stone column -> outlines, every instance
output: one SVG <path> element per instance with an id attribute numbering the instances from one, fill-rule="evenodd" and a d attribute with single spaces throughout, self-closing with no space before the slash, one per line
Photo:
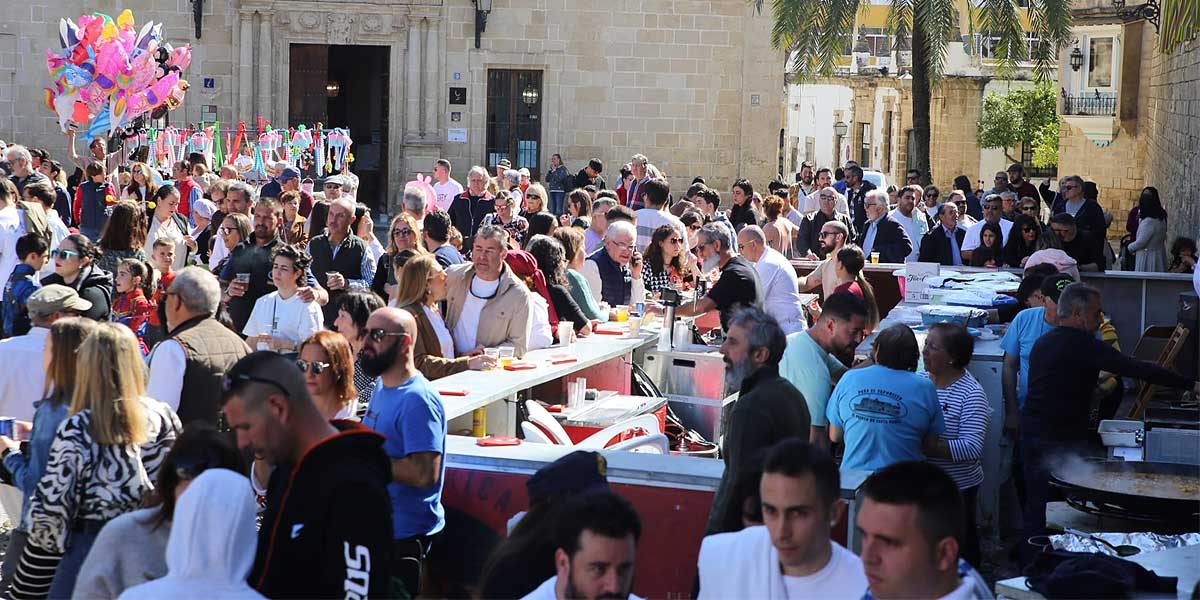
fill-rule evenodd
<path id="1" fill-rule="evenodd" d="M 408 88 L 404 78 L 406 72 L 405 63 L 407 53 L 403 42 L 398 41 L 390 46 L 388 89 L 388 113 L 390 122 L 388 128 L 388 179 L 387 202 L 388 214 L 397 214 L 399 210 L 401 188 L 405 180 L 398 175 L 404 172 L 405 145 L 405 131 L 408 121 L 405 115 L 406 104 L 405 100 Z M 402 35 L 411 35 L 407 29 Z"/>
<path id="2" fill-rule="evenodd" d="M 405 74 L 405 134 L 406 140 L 418 139 L 422 128 L 421 113 L 421 97 L 422 81 L 421 70 L 423 62 L 423 48 L 421 30 L 421 16 L 409 14 L 408 19 L 408 44 Z"/>
<path id="3" fill-rule="evenodd" d="M 422 70 L 423 86 L 421 97 L 422 101 L 422 137 L 429 137 L 436 139 L 438 135 L 438 118 L 440 111 L 440 64 L 442 54 L 439 50 L 440 38 L 440 20 L 436 17 L 430 17 L 425 20 L 424 35 L 424 58 Z"/>
<path id="4" fill-rule="evenodd" d="M 253 12 L 240 12 L 238 16 L 239 20 L 239 45 L 237 113 L 234 121 L 245 120 L 253 119 L 253 79 L 254 63 Z"/>
<path id="5" fill-rule="evenodd" d="M 271 26 L 272 12 L 259 12 L 259 50 L 256 65 L 258 76 L 258 87 L 256 91 L 257 109 L 257 115 L 269 120 L 272 118 L 271 109 L 272 85 L 272 72 L 273 58 L 271 39 Z"/>

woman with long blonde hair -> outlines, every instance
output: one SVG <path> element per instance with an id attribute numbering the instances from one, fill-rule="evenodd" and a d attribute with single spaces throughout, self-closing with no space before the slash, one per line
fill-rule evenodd
<path id="1" fill-rule="evenodd" d="M 414 365 L 427 378 L 431 380 L 467 370 L 479 370 L 485 366 L 485 358 L 481 355 L 455 357 L 455 343 L 437 305 L 447 297 L 446 272 L 431 253 L 410 258 L 401 271 L 394 306 L 407 310 L 417 322 L 417 335 L 413 346 Z"/>
<path id="2" fill-rule="evenodd" d="M 371 289 L 384 299 L 393 296 L 399 276 L 394 273 L 393 262 L 398 254 L 406 250 L 410 250 L 418 254 L 426 254 L 421 238 L 421 229 L 411 215 L 402 212 L 392 219 L 388 231 L 389 242 L 386 253 L 380 257 L 375 274 L 372 280 Z"/>
<path id="3" fill-rule="evenodd" d="M 139 203 L 143 209 L 148 208 L 147 204 L 152 201 L 159 186 L 155 181 L 152 170 L 143 162 L 133 162 L 130 166 L 130 182 L 121 191 L 120 200 L 131 200 Z"/>
<path id="4" fill-rule="evenodd" d="M 28 511 L 29 535 L 9 591 L 10 597 L 70 597 L 80 568 L 102 526 L 117 516 L 138 508 L 145 493 L 152 490 L 159 466 L 182 427 L 176 414 L 164 403 L 145 397 L 145 364 L 133 332 L 117 323 L 100 323 L 79 347 L 77 377 L 66 419 L 59 427 L 50 448 L 50 459 L 32 497 Z"/>

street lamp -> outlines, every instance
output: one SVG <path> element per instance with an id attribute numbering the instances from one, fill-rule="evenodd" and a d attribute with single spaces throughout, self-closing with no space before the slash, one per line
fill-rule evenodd
<path id="1" fill-rule="evenodd" d="M 480 46 L 482 33 L 486 30 L 487 20 L 488 16 L 492 9 L 492 0 L 475 0 L 475 48 L 479 50 Z"/>
<path id="2" fill-rule="evenodd" d="M 1081 69 L 1083 62 L 1083 54 L 1076 41 L 1076 44 L 1070 55 L 1069 62 L 1073 71 L 1077 72 Z"/>
<path id="3" fill-rule="evenodd" d="M 331 80 L 326 84 L 325 89 L 328 97 L 337 97 L 340 92 L 340 83 L 335 80 Z"/>
<path id="4" fill-rule="evenodd" d="M 847 134 L 848 130 L 848 126 L 845 122 L 839 121 L 833 125 L 834 133 L 839 137 L 843 137 Z"/>
<path id="5" fill-rule="evenodd" d="M 842 142 L 848 131 L 848 125 L 844 122 L 839 120 L 832 126 L 837 139 L 835 151 L 835 164 L 840 164 L 842 161 L 841 155 L 842 147 Z"/>
<path id="6" fill-rule="evenodd" d="M 531 106 L 538 102 L 540 94 L 536 88 L 531 85 L 523 89 L 521 96 L 524 104 Z"/>

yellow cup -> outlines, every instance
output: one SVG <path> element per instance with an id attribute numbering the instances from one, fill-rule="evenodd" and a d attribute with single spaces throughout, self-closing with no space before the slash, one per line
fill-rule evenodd
<path id="1" fill-rule="evenodd" d="M 616 322 L 624 322 L 628 320 L 629 316 L 629 307 L 624 305 L 617 307 Z"/>

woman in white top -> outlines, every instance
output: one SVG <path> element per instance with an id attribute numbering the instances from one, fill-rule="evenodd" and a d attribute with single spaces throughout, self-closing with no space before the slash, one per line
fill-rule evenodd
<path id="1" fill-rule="evenodd" d="M 1169 266 L 1166 247 L 1166 222 L 1167 216 L 1161 204 L 1158 192 L 1155 187 L 1147 187 L 1142 190 L 1139 200 L 1139 220 L 1135 240 L 1128 245 L 1128 250 L 1135 253 L 1135 271 L 1164 272 Z"/>
<path id="2" fill-rule="evenodd" d="M 120 195 L 120 200 L 132 200 L 137 202 L 145 208 L 156 195 L 158 187 L 148 166 L 141 162 L 133 162 L 130 166 L 130 173 L 131 179 L 128 185 L 122 188 Z"/>
<path id="3" fill-rule="evenodd" d="M 153 213 L 150 220 L 144 251 L 150 256 L 153 252 L 153 245 L 160 238 L 170 238 L 175 245 L 175 253 L 172 268 L 177 271 L 185 267 L 189 249 L 196 250 L 196 241 L 191 237 L 187 221 L 177 211 L 180 201 L 178 189 L 171 185 L 165 185 L 158 188 L 153 197 Z"/>
<path id="4" fill-rule="evenodd" d="M 308 254 L 294 246 L 280 245 L 272 254 L 272 280 L 277 290 L 258 299 L 243 330 L 248 345 L 263 350 L 268 349 L 280 352 L 293 353 L 299 349 L 300 342 L 323 328 L 322 308 L 316 303 L 306 303 L 296 294 L 311 261 Z"/>
<path id="5" fill-rule="evenodd" d="M 413 349 L 415 367 L 427 378 L 431 380 L 467 370 L 478 370 L 484 368 L 487 359 L 481 353 L 475 352 L 456 357 L 454 341 L 438 308 L 438 303 L 446 299 L 447 293 L 446 274 L 433 254 L 423 254 L 409 259 L 400 272 L 396 305 L 412 314 L 417 323 L 417 334 Z"/>
<path id="6" fill-rule="evenodd" d="M 349 342 L 340 334 L 330 331 L 318 331 L 300 343 L 297 365 L 303 371 L 306 385 L 316 405 L 326 420 L 345 419 L 357 420 L 358 404 L 357 400 L 358 394 L 354 381 L 353 359 Z"/>

